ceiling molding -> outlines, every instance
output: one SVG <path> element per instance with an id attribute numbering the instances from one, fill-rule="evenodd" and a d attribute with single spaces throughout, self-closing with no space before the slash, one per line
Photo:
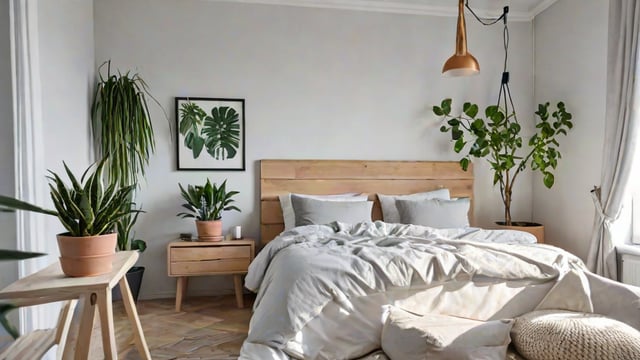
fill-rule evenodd
<path id="1" fill-rule="evenodd" d="M 539 14 L 548 8 L 556 2 L 558 1 L 556 0 L 545 0 L 541 2 L 531 10 L 532 18 L 531 16 L 532 19 Z"/>
<path id="2" fill-rule="evenodd" d="M 336 9 L 362 11 L 379 12 L 401 14 L 441 16 L 452 17 L 457 16 L 457 6 L 437 6 L 425 3 L 421 4 L 413 2 L 399 0 L 383 1 L 359 0 L 209 0 L 211 1 L 274 5 L 306 7 Z M 530 21 L 538 14 L 543 11 L 558 0 L 544 0 L 529 11 L 513 11 L 513 6 L 509 16 L 509 20 L 514 21 Z M 492 12 L 480 9 L 476 10 L 479 16 L 486 17 L 496 17 L 500 16 L 502 12 L 502 8 Z"/>

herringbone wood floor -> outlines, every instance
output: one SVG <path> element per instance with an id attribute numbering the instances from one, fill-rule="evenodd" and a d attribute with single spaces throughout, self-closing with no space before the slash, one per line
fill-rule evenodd
<path id="1" fill-rule="evenodd" d="M 252 296 L 245 296 L 245 308 L 237 309 L 234 295 L 211 297 L 189 297 L 183 303 L 181 312 L 175 312 L 175 299 L 140 300 L 137 305 L 138 311 L 145 336 L 153 359 L 210 359 L 237 359 L 241 345 L 247 335 L 253 300 Z M 119 358 L 129 360 L 140 359 L 135 346 L 126 343 L 132 333 L 121 301 L 114 302 L 114 318 L 118 349 L 120 353 Z M 96 324 L 92 340 L 91 359 L 101 359 L 102 351 L 99 324 Z"/>

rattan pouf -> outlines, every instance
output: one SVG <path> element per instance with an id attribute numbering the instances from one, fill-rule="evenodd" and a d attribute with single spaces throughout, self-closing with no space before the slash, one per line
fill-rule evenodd
<path id="1" fill-rule="evenodd" d="M 640 359 L 640 332 L 630 326 L 619 321 L 596 314 L 582 313 L 557 310 L 544 310 L 529 313 L 517 318 L 511 332 L 512 342 L 519 354 L 529 360 L 573 360 L 596 359 Z"/>

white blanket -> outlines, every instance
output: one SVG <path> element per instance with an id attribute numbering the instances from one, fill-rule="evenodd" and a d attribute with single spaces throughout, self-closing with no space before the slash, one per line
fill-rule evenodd
<path id="1" fill-rule="evenodd" d="M 428 288 L 448 282 L 502 282 L 516 280 L 529 284 L 537 284 L 556 280 L 571 271 L 584 272 L 585 268 L 580 259 L 566 252 L 550 246 L 526 244 L 509 245 L 477 242 L 487 237 L 487 231 L 441 231 L 426 227 L 375 222 L 375 223 L 319 225 L 300 227 L 284 233 L 269 243 L 252 262 L 246 281 L 246 287 L 258 293 L 255 303 L 247 343 L 281 350 L 289 340 L 330 302 L 344 303 L 347 307 L 350 298 L 404 288 Z M 461 236 L 473 237 L 475 241 L 452 239 Z"/>

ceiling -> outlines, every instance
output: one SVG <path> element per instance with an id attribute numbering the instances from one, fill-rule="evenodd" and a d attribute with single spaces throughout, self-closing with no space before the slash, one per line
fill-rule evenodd
<path id="1" fill-rule="evenodd" d="M 381 12 L 422 15 L 449 16 L 456 16 L 458 0 L 213 0 L 217 1 L 223 1 L 264 4 L 312 7 Z M 510 6 L 510 20 L 517 21 L 530 21 L 538 14 L 558 0 L 468 0 L 470 7 L 476 11 L 479 15 L 491 17 L 500 15 L 504 6 Z"/>

